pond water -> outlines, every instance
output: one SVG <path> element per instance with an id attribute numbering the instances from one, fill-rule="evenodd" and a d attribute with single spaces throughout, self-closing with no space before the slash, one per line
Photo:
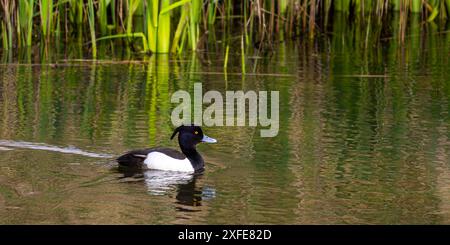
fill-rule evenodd
<path id="1" fill-rule="evenodd" d="M 450 32 L 436 33 L 415 37 L 403 47 L 395 40 L 385 41 L 381 46 L 364 47 L 343 33 L 321 41 L 280 42 L 270 53 L 247 57 L 246 75 L 241 75 L 240 50 L 232 47 L 226 75 L 223 71 L 223 52 L 210 51 L 176 57 L 160 55 L 130 60 L 106 58 L 95 61 L 61 58 L 48 63 L 6 62 L 0 65 L 0 224 L 311 224 L 413 224 L 450 223 Z M 173 129 L 170 118 L 171 111 L 177 105 L 170 102 L 171 93 L 181 89 L 193 92 L 195 82 L 202 82 L 203 91 L 216 90 L 223 93 L 228 90 L 280 91 L 280 127 L 278 135 L 272 138 L 259 138 L 260 127 L 204 127 L 205 133 L 219 140 L 217 144 L 200 145 L 199 150 L 206 160 L 206 171 L 200 176 L 153 171 L 129 175 L 118 170 L 113 158 L 128 150 L 159 145 L 178 148 L 177 143 L 169 139 Z"/>

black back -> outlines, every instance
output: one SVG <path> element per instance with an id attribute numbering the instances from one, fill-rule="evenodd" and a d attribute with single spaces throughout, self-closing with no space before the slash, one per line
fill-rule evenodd
<path id="1" fill-rule="evenodd" d="M 117 158 L 117 161 L 120 165 L 125 166 L 133 166 L 143 164 L 143 162 L 148 154 L 155 151 L 163 153 L 167 155 L 176 159 L 182 160 L 186 158 L 186 156 L 180 152 L 176 150 L 170 148 L 154 147 L 156 148 L 151 148 L 135 150 L 129 152 Z"/>
<path id="2" fill-rule="evenodd" d="M 176 159 L 182 160 L 187 157 L 190 161 L 196 173 L 204 170 L 204 161 L 200 154 L 196 151 L 196 145 L 201 142 L 203 137 L 203 133 L 200 127 L 192 125 L 188 126 L 182 125 L 174 130 L 171 139 L 173 139 L 178 132 L 178 142 L 182 153 L 173 149 L 169 148 L 162 148 L 160 147 L 136 150 L 131 151 L 117 158 L 117 162 L 122 166 L 135 168 L 136 167 L 141 168 L 146 157 L 149 153 L 157 151 L 165 154 Z"/>

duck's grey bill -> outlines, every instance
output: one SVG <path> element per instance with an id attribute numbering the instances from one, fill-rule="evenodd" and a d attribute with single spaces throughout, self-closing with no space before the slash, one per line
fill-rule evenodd
<path id="1" fill-rule="evenodd" d="M 202 142 L 211 143 L 216 143 L 217 141 L 217 140 L 208 136 L 204 135 L 202 139 Z"/>

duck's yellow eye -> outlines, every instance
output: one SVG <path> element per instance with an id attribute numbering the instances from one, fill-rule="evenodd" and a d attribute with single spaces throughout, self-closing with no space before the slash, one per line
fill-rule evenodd
<path id="1" fill-rule="evenodd" d="M 198 133 L 198 131 L 196 131 L 193 133 L 197 135 Z"/>

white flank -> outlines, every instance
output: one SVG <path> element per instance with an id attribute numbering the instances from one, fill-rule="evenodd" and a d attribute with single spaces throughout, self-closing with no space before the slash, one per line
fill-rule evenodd
<path id="1" fill-rule="evenodd" d="M 150 169 L 155 169 L 169 171 L 192 172 L 194 172 L 194 168 L 192 167 L 191 163 L 188 158 L 182 159 L 184 160 L 175 159 L 167 155 L 160 152 L 152 152 L 148 154 L 146 160 L 145 158 L 144 164 Z"/>

